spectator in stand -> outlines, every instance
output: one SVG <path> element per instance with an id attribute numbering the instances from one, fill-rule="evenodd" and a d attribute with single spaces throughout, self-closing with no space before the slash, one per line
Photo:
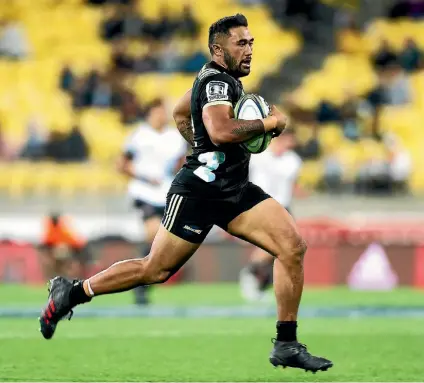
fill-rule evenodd
<path id="1" fill-rule="evenodd" d="M 151 26 L 151 32 L 153 40 L 160 40 L 162 41 L 170 38 L 176 31 L 179 26 L 177 22 L 171 20 L 168 9 L 165 5 L 161 8 L 160 19 L 156 23 Z"/>
<path id="2" fill-rule="evenodd" d="M 106 40 L 110 41 L 118 38 L 122 38 L 124 34 L 124 21 L 121 13 L 118 7 L 107 9 L 106 16 L 101 26 L 101 36 Z"/>
<path id="3" fill-rule="evenodd" d="M 86 81 L 83 77 L 78 77 L 80 78 L 76 78 L 71 89 L 71 94 L 73 106 L 76 110 L 90 106 L 91 100 L 90 94 L 89 94 Z"/>
<path id="4" fill-rule="evenodd" d="M 376 52 L 373 59 L 374 65 L 377 70 L 381 70 L 383 69 L 397 59 L 397 56 L 393 49 L 391 48 L 389 43 L 387 39 L 382 39 L 379 50 Z"/>
<path id="5" fill-rule="evenodd" d="M 388 17 L 393 19 L 406 17 L 415 18 L 419 19 L 424 17 L 424 0 L 401 0 L 394 4 L 390 9 Z"/>
<path id="6" fill-rule="evenodd" d="M 56 130 L 52 130 L 45 145 L 44 156 L 47 159 L 62 163 L 71 162 L 76 162 L 87 161 L 89 154 L 89 150 L 85 139 L 77 126 L 74 126 L 68 135 Z"/>
<path id="7" fill-rule="evenodd" d="M 199 71 L 202 67 L 205 64 L 210 60 L 203 51 L 199 42 L 198 44 L 193 44 L 193 50 L 189 56 L 184 59 L 181 66 L 180 71 L 187 73 L 195 73 Z"/>
<path id="8" fill-rule="evenodd" d="M 320 144 L 318 140 L 317 134 L 318 130 L 318 124 L 313 124 L 309 126 L 312 132 L 312 135 L 305 143 L 296 145 L 295 152 L 304 160 L 315 160 L 319 158 L 321 154 L 321 149 Z M 290 125 L 294 126 L 297 123 L 293 122 Z"/>
<path id="9" fill-rule="evenodd" d="M 19 21 L 9 20 L 10 21 L 0 22 L 1 31 L 0 32 L 0 57 L 5 57 L 18 60 L 26 58 L 29 55 L 30 51 L 28 40 L 23 27 Z"/>
<path id="10" fill-rule="evenodd" d="M 172 40 L 165 41 L 158 57 L 159 70 L 162 72 L 167 73 L 177 72 L 180 71 L 185 59 L 180 53 L 180 49 L 178 49 L 178 41 L 175 41 L 175 39 L 170 39 Z"/>
<path id="11" fill-rule="evenodd" d="M 113 70 L 131 71 L 134 70 L 135 64 L 135 60 L 130 56 L 126 53 L 127 49 L 127 44 L 123 40 L 119 40 L 114 43 L 112 47 L 113 51 L 112 54 L 112 58 Z"/>
<path id="12" fill-rule="evenodd" d="M 178 32 L 182 37 L 186 37 L 197 38 L 200 28 L 198 23 L 194 17 L 192 9 L 190 5 L 186 4 L 183 9 L 183 14 L 181 20 L 179 21 Z"/>
<path id="13" fill-rule="evenodd" d="M 340 112 L 338 108 L 330 102 L 326 100 L 322 100 L 318 106 L 316 114 L 316 119 L 320 124 L 331 122 L 340 122 L 341 120 Z"/>
<path id="14" fill-rule="evenodd" d="M 92 95 L 91 104 L 93 107 L 102 108 L 107 108 L 111 107 L 112 103 L 113 94 L 112 93 L 112 88 L 105 75 L 100 75 L 100 76 L 92 91 Z"/>
<path id="15" fill-rule="evenodd" d="M 286 22 L 295 27 L 306 39 L 310 40 L 314 40 L 316 37 L 316 27 L 314 24 L 317 18 L 317 10 L 319 6 L 318 0 L 286 0 L 285 15 Z"/>
<path id="16" fill-rule="evenodd" d="M 137 99 L 137 98 L 133 92 L 127 89 L 120 89 L 119 92 L 119 97 L 118 106 L 121 116 L 121 122 L 124 124 L 131 124 L 135 123 L 139 121 L 143 118 L 143 111 L 141 106 Z"/>
<path id="17" fill-rule="evenodd" d="M 400 54 L 399 59 L 401 65 L 405 71 L 410 72 L 417 70 L 421 67 L 422 63 L 422 54 L 414 40 L 411 38 L 407 38 L 404 43 L 404 48 Z"/>
<path id="18" fill-rule="evenodd" d="M 383 89 L 385 102 L 389 105 L 403 105 L 409 103 L 411 100 L 411 90 L 409 80 L 405 72 L 400 65 L 396 59 L 387 65 L 386 69 L 381 77 L 381 81 Z"/>
<path id="19" fill-rule="evenodd" d="M 45 147 L 44 156 L 45 154 L 45 159 L 50 160 L 57 162 L 66 162 L 66 154 L 67 150 L 65 142 L 66 136 L 62 133 L 56 130 L 52 130 L 49 134 Z"/>
<path id="20" fill-rule="evenodd" d="M 74 84 L 75 78 L 75 76 L 70 67 L 69 64 L 68 64 L 63 67 L 63 68 L 60 74 L 60 76 L 59 85 L 61 89 L 67 92 L 71 91 Z"/>
<path id="21" fill-rule="evenodd" d="M 350 140 L 355 141 L 359 139 L 360 133 L 360 118 L 359 114 L 360 106 L 360 101 L 351 90 L 347 89 L 345 92 L 346 97 L 344 101 L 340 107 L 340 114 L 343 130 L 344 136 Z"/>
<path id="22" fill-rule="evenodd" d="M 396 59 L 392 61 L 387 62 L 384 69 L 379 72 L 379 85 L 369 93 L 367 97 L 368 104 L 374 109 L 378 108 L 383 105 L 403 105 L 409 103 L 411 100 L 411 91 L 408 78 Z"/>
<path id="23" fill-rule="evenodd" d="M 46 140 L 43 127 L 41 123 L 37 119 L 33 117 L 29 121 L 27 125 L 27 138 L 21 150 L 20 155 L 21 158 L 33 160 L 38 160 L 44 156 L 44 152 L 45 148 Z"/>
<path id="24" fill-rule="evenodd" d="M 157 51 L 152 49 L 149 49 L 145 54 L 135 60 L 135 63 L 134 68 L 136 72 L 136 73 L 140 73 L 153 72 L 159 71 L 160 67 L 160 63 L 159 56 Z"/>
<path id="25" fill-rule="evenodd" d="M 123 34 L 125 37 L 132 38 L 140 37 L 145 27 L 145 23 L 139 14 L 136 6 L 136 2 L 131 2 L 122 8 L 123 20 Z"/>
<path id="26" fill-rule="evenodd" d="M 65 139 L 64 143 L 64 147 L 66 151 L 66 155 L 65 160 L 68 162 L 81 162 L 89 160 L 89 148 L 87 143 L 78 125 L 74 125 L 69 135 Z"/>

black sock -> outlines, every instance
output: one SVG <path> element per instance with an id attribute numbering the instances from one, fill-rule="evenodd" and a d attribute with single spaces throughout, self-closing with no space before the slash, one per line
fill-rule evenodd
<path id="1" fill-rule="evenodd" d="M 91 297 L 87 296 L 87 295 L 84 290 L 83 285 L 83 281 L 78 281 L 80 282 L 75 283 L 71 289 L 69 296 L 70 302 L 73 306 L 91 301 Z"/>
<path id="2" fill-rule="evenodd" d="M 277 326 L 276 324 L 277 332 L 277 340 L 280 341 L 290 342 L 293 341 L 297 341 L 297 321 L 277 321 Z"/>

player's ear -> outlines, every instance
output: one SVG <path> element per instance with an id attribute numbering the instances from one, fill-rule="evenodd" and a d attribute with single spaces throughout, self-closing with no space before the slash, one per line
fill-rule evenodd
<path id="1" fill-rule="evenodd" d="M 219 57 L 222 56 L 223 52 L 223 51 L 222 47 L 218 44 L 212 44 L 212 48 L 214 55 Z"/>

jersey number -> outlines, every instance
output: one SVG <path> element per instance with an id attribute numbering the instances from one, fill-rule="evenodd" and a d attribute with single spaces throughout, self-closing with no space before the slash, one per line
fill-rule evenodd
<path id="1" fill-rule="evenodd" d="M 197 168 L 194 172 L 197 176 L 206 182 L 212 182 L 216 179 L 216 175 L 212 172 L 219 167 L 220 164 L 224 163 L 225 159 L 225 153 L 214 151 L 216 152 L 209 152 L 200 154 L 198 157 L 199 162 L 204 163 L 206 166 L 201 166 Z"/>

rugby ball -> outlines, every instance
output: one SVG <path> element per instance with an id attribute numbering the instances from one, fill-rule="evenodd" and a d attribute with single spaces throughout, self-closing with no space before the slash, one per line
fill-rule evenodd
<path id="1" fill-rule="evenodd" d="M 234 114 L 236 119 L 249 120 L 262 119 L 268 116 L 270 111 L 269 105 L 267 103 L 261 96 L 253 94 L 244 94 L 237 103 L 234 109 Z M 270 144 L 272 137 L 272 132 L 260 134 L 257 136 L 253 137 L 246 141 L 240 144 L 246 151 L 254 154 L 263 152 Z"/>

